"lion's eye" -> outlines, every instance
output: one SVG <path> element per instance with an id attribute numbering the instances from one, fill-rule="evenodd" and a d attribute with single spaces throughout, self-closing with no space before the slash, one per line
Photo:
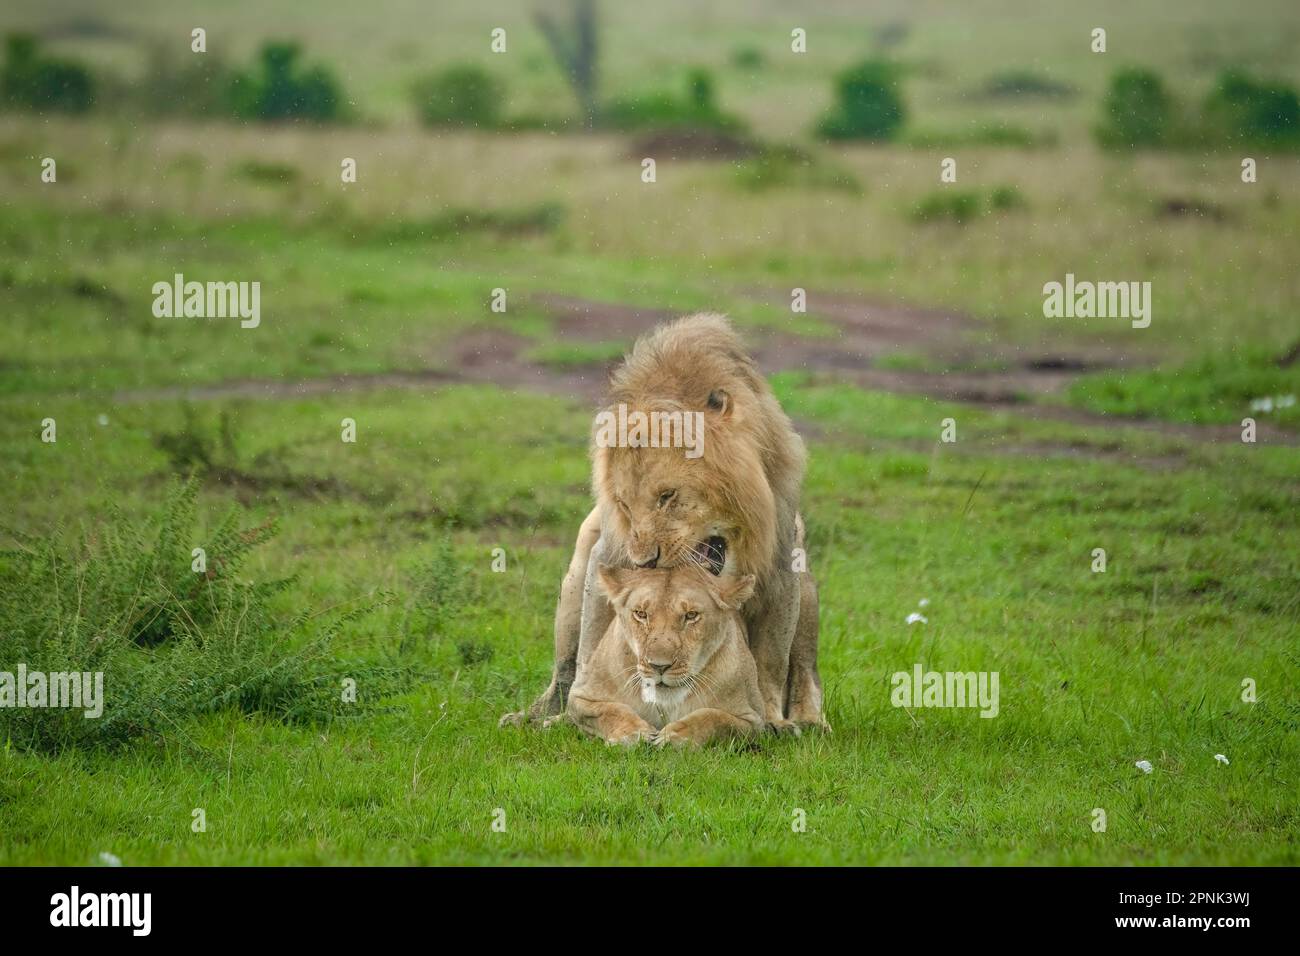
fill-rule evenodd
<path id="1" fill-rule="evenodd" d="M 677 492 L 675 489 L 663 491 L 659 496 L 658 501 L 658 507 L 663 508 L 676 497 Z"/>
<path id="2" fill-rule="evenodd" d="M 642 609 L 638 608 L 633 610 L 633 617 L 637 620 L 643 622 L 648 619 L 648 614 Z"/>
<path id="3" fill-rule="evenodd" d="M 692 623 L 698 620 L 700 616 L 699 612 L 695 611 L 687 611 L 684 616 L 684 620 L 689 623 Z"/>

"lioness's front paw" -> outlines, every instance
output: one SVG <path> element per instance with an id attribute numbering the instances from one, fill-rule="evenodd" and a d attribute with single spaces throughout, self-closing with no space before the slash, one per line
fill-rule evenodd
<path id="1" fill-rule="evenodd" d="M 832 733 L 832 728 L 828 721 L 823 717 L 818 717 L 814 719 L 806 719 L 794 718 L 794 722 L 797 728 L 807 731 L 813 731 L 826 734 Z"/>
<path id="2" fill-rule="evenodd" d="M 654 736 L 652 732 L 648 732 L 641 730 L 633 730 L 628 732 L 612 735 L 606 738 L 606 744 L 609 746 L 620 746 L 633 747 L 639 744 L 643 740 L 653 740 Z"/>
<path id="3" fill-rule="evenodd" d="M 625 720 L 616 724 L 606 732 L 605 737 L 607 745 L 635 746 L 643 740 L 652 740 L 654 735 L 654 728 L 647 723 L 638 721 Z"/>
<path id="4" fill-rule="evenodd" d="M 793 721 L 783 718 L 773 720 L 769 719 L 767 725 L 769 732 L 781 736 L 792 736 L 797 738 L 801 736 L 801 730 L 799 725 Z"/>
<path id="5" fill-rule="evenodd" d="M 669 745 L 677 747 L 688 746 L 699 746 L 704 742 L 693 734 L 690 727 L 681 720 L 670 723 L 660 730 L 651 738 L 651 742 L 657 747 L 662 748 Z"/>

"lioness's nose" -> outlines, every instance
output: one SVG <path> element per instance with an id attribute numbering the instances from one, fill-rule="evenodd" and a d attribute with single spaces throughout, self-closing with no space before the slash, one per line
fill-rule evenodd
<path id="1" fill-rule="evenodd" d="M 646 561 L 637 563 L 637 567 L 643 569 L 653 569 L 656 567 L 660 554 L 660 550 L 658 546 L 656 546 L 653 556 Z"/>
<path id="2" fill-rule="evenodd" d="M 668 670 L 671 665 L 671 662 L 662 664 L 653 662 L 649 662 L 651 668 L 661 676 Z"/>

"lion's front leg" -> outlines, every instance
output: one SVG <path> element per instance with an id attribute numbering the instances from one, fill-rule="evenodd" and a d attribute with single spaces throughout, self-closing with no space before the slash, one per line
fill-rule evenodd
<path id="1" fill-rule="evenodd" d="M 785 702 L 790 666 L 790 656 L 800 612 L 800 586 L 795 574 L 779 573 L 772 581 L 761 602 L 748 621 L 750 647 L 757 670 L 759 691 L 764 705 L 764 718 L 773 732 L 799 735 L 799 726 L 785 716 Z"/>
<path id="2" fill-rule="evenodd" d="M 569 567 L 562 582 L 554 624 L 555 657 L 551 681 L 548 686 L 526 711 L 506 713 L 500 720 L 502 725 L 542 721 L 563 712 L 568 693 L 574 682 L 580 650 L 585 614 L 584 594 L 587 589 L 592 555 L 601 536 L 599 508 L 595 508 L 588 515 L 580 528 Z"/>
<path id="3" fill-rule="evenodd" d="M 581 599 L 575 671 L 579 674 L 596 649 L 614 618 L 614 612 L 599 582 L 598 569 L 601 565 L 609 562 L 609 548 L 605 539 L 602 535 L 589 552 Z"/>
<path id="4" fill-rule="evenodd" d="M 653 737 L 652 742 L 661 747 L 670 744 L 677 746 L 702 746 L 712 740 L 722 738 L 741 738 L 753 736 L 762 728 L 762 719 L 756 714 L 737 715 L 715 708 L 700 708 L 684 717 L 665 726 Z"/>
<path id="5" fill-rule="evenodd" d="M 802 729 L 812 728 L 829 731 L 830 727 L 822 712 L 823 696 L 817 661 L 819 624 L 818 620 L 819 600 L 815 581 L 810 570 L 800 573 L 800 609 L 791 654 L 786 710 L 788 718 Z"/>
<path id="6" fill-rule="evenodd" d="M 602 738 L 609 744 L 632 746 L 643 740 L 652 739 L 656 732 L 655 728 L 624 703 L 613 701 L 595 700 L 576 695 L 569 699 L 568 718 L 585 732 Z"/>

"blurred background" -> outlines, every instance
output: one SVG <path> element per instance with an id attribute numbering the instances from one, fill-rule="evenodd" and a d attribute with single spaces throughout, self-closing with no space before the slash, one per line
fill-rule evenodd
<path id="1" fill-rule="evenodd" d="M 50 243 L 57 224 L 78 221 L 117 231 L 111 255 L 82 260 L 74 248 L 43 246 L 39 258 L 110 301 L 75 337 L 9 323 L 4 345 L 46 363 L 36 384 L 138 383 L 141 364 L 172 383 L 442 367 L 458 375 L 474 353 L 523 361 L 514 373 L 550 378 L 612 359 L 646 319 L 625 309 L 728 309 L 742 322 L 833 341 L 866 305 L 830 301 L 836 293 L 872 293 L 881 305 L 935 309 L 978 319 L 978 325 L 885 315 L 840 348 L 877 367 L 876 384 L 934 392 L 934 372 L 953 372 L 949 391 L 994 399 L 1061 393 L 1088 410 L 1232 423 L 1243 402 L 1277 389 L 1275 360 L 1300 339 L 1294 307 L 1300 20 L 1292 3 L 1261 0 L 1231 19 L 1211 0 L 1050 10 L 1037 3 L 876 3 L 665 3 L 646 9 L 594 2 L 330 4 L 144 2 L 117 6 L 61 0 L 6 9 L 0 183 L 10 230 Z M 154 322 L 137 305 L 144 277 L 209 269 L 193 243 L 162 249 L 161 223 L 204 230 L 207 248 L 232 235 L 273 246 L 220 268 L 263 279 L 273 334 L 256 338 Z M 1156 320 L 1139 337 L 1115 320 L 1044 319 L 1041 286 L 1070 272 L 1082 279 L 1152 281 Z M 1077 384 L 1070 372 L 1125 365 L 1210 368 L 1221 390 L 1201 395 L 1141 376 Z M 40 265 L 11 265 L 3 292 L 22 313 L 55 306 L 39 288 Z M 58 159 L 58 188 L 40 189 L 40 158 Z M 493 287 L 508 290 L 507 315 L 484 311 Z M 791 288 L 809 290 L 809 314 L 791 316 Z M 130 371 L 98 361 L 108 351 L 133 355 Z M 1244 156 L 1262 166 L 1255 184 L 1241 182 Z M 956 159 L 956 183 L 940 183 L 940 160 Z M 657 183 L 640 181 L 644 157 L 657 160 Z M 342 182 L 341 162 L 356 160 L 356 182 Z M 1095 27 L 1106 29 L 1106 53 L 1093 53 Z M 205 54 L 191 51 L 194 29 L 205 30 Z M 791 52 L 796 28 L 808 52 Z M 96 330 L 112 321 L 112 343 Z"/>

